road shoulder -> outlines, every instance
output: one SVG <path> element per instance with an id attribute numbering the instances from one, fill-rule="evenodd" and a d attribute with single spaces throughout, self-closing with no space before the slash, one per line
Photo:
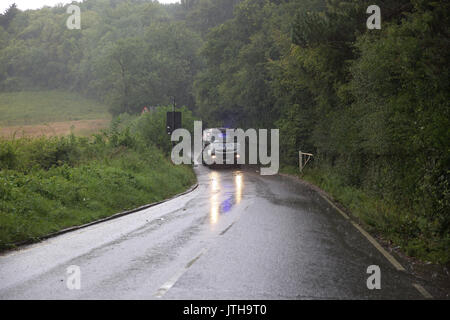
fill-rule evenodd
<path id="1" fill-rule="evenodd" d="M 410 274 L 418 280 L 413 286 L 422 294 L 424 298 L 450 299 L 450 276 L 449 271 L 443 266 L 423 262 L 417 259 L 408 256 L 398 248 L 393 246 L 380 235 L 367 232 L 364 228 L 360 220 L 356 217 L 345 207 L 337 201 L 329 194 L 317 186 L 307 181 L 300 178 L 299 176 L 285 173 L 279 173 L 280 176 L 286 177 L 304 185 L 316 192 L 341 214 L 345 218 L 375 246 L 377 250 L 381 252 L 394 266 L 398 270 L 404 271 Z"/>

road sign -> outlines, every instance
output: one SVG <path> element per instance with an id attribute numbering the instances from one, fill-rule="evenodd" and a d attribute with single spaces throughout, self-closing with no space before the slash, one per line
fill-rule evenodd
<path id="1" fill-rule="evenodd" d="M 182 127 L 182 116 L 181 112 L 167 112 L 166 123 L 166 128 L 167 134 L 171 135 L 173 131 Z"/>

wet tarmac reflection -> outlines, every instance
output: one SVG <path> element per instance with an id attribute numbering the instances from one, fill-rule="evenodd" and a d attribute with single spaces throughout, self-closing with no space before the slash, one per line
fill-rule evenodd
<path id="1" fill-rule="evenodd" d="M 229 184 L 229 182 L 225 181 L 221 182 L 219 172 L 214 171 L 209 174 L 211 183 L 210 188 L 210 223 L 215 225 L 218 221 L 220 214 L 230 211 L 233 205 L 241 203 L 242 198 L 242 194 L 244 185 L 242 173 L 238 172 L 233 174 L 233 184 Z M 225 192 L 226 197 L 224 201 L 221 201 L 220 197 L 221 193 L 220 190 L 225 191 L 231 190 L 231 192 Z"/>

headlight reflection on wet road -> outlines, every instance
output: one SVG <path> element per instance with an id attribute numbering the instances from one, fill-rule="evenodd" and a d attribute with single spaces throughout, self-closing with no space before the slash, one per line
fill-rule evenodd
<path id="1" fill-rule="evenodd" d="M 218 220 L 219 212 L 219 208 L 220 204 L 219 199 L 219 194 L 220 184 L 219 175 L 217 172 L 213 172 L 210 174 L 211 182 L 211 189 L 210 204 L 211 208 L 210 213 L 210 223 L 212 224 L 216 224 Z"/>
<path id="2" fill-rule="evenodd" d="M 243 182 L 243 178 L 241 174 L 239 173 L 235 175 L 235 184 L 236 190 L 235 194 L 236 204 L 239 204 L 241 200 L 242 194 Z"/>
<path id="3" fill-rule="evenodd" d="M 228 212 L 234 204 L 239 204 L 242 198 L 243 184 L 243 177 L 241 173 L 234 174 L 234 189 L 233 196 L 221 203 L 219 195 L 221 187 L 220 176 L 217 172 L 211 172 L 209 176 L 211 181 L 210 196 L 210 223 L 215 225 L 218 221 L 220 212 Z M 222 186 L 226 189 L 227 189 L 227 186 Z M 228 186 L 233 188 L 233 185 Z"/>

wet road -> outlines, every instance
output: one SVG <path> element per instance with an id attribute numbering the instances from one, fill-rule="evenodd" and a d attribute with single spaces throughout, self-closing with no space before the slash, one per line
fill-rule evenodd
<path id="1" fill-rule="evenodd" d="M 416 280 L 403 271 L 398 271 L 355 227 L 314 191 L 291 178 L 279 176 L 261 176 L 253 169 L 209 169 L 201 166 L 196 169 L 200 186 L 193 192 L 146 210 L 56 237 L 0 256 L 0 299 L 280 299 L 422 299 L 423 295 L 412 285 Z M 366 283 L 369 276 L 366 272 L 369 265 L 379 265 L 381 272 L 381 290 L 368 290 Z M 69 290 L 67 268 L 72 265 L 79 266 L 81 273 L 80 290 Z"/>

